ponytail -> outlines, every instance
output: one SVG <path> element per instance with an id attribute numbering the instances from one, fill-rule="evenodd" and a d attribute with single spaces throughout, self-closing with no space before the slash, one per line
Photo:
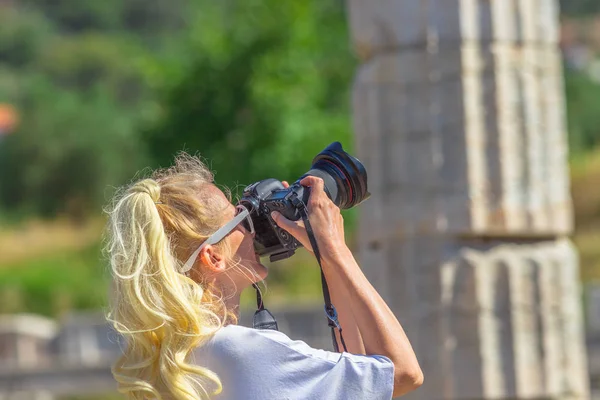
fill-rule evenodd
<path id="1" fill-rule="evenodd" d="M 191 352 L 211 337 L 224 324 L 223 306 L 211 300 L 214 296 L 197 283 L 180 272 L 182 264 L 174 254 L 159 209 L 166 206 L 165 200 L 161 200 L 161 186 L 155 179 L 145 179 L 134 184 L 117 197 L 113 207 L 109 210 L 108 239 L 107 247 L 113 279 L 111 310 L 107 318 L 126 341 L 124 352 L 112 368 L 112 372 L 118 383 L 119 392 L 126 394 L 129 399 L 207 399 L 210 395 L 220 393 L 222 388 L 219 378 L 211 371 L 189 362 Z M 197 168 L 206 168 L 198 160 Z"/>

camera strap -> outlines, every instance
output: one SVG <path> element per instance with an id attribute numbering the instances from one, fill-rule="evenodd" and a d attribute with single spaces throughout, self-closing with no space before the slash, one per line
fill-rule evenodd
<path id="1" fill-rule="evenodd" d="M 320 252 L 308 216 L 306 205 L 302 202 L 297 202 L 296 205 L 303 219 L 306 231 L 316 258 L 320 268 L 321 274 L 321 279 L 324 302 L 324 310 L 328 321 L 328 325 L 331 329 L 333 346 L 336 352 L 339 352 L 339 348 L 335 333 L 336 328 L 339 333 L 339 338 L 345 352 L 347 352 L 347 348 L 342 333 L 342 328 L 339 322 L 337 311 L 331 300 L 328 285 L 322 268 Z M 259 288 L 256 283 L 252 285 L 256 291 L 257 301 L 257 310 L 254 315 L 253 322 L 254 329 L 265 329 L 278 330 L 278 326 L 275 318 L 264 306 Z"/>
<path id="2" fill-rule="evenodd" d="M 262 296 L 258 285 L 254 282 L 253 286 L 256 291 L 257 301 L 257 310 L 254 315 L 253 322 L 253 329 L 263 329 L 278 330 L 278 325 L 276 320 L 269 310 L 265 308 L 262 300 Z"/>
<path id="3" fill-rule="evenodd" d="M 345 351 L 347 352 L 347 348 L 342 333 L 342 328 L 339 322 L 337 312 L 335 307 L 331 302 L 331 300 L 328 285 L 322 268 L 320 252 L 310 223 L 308 217 L 307 209 L 305 204 L 301 202 L 302 203 L 298 207 L 304 222 L 305 228 L 313 250 L 321 271 L 321 279 L 324 302 L 324 308 L 328 321 L 328 325 L 331 329 L 333 345 L 336 352 L 339 352 L 339 348 L 335 333 L 335 329 L 337 329 L 339 333 L 340 341 Z"/>

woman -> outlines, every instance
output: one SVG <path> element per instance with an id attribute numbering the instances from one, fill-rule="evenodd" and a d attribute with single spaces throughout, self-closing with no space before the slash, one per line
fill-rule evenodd
<path id="1" fill-rule="evenodd" d="M 267 270 L 254 252 L 251 220 L 236 215 L 244 210 L 231 204 L 225 194 L 214 185 L 212 174 L 198 158 L 182 154 L 173 167 L 155 172 L 151 178 L 136 182 L 118 194 L 109 212 L 108 249 L 113 279 L 110 321 L 127 342 L 123 354 L 111 369 L 121 391 L 133 399 L 386 399 L 407 393 L 422 384 L 423 377 L 411 346 L 396 318 L 362 273 L 344 240 L 343 220 L 339 210 L 324 193 L 322 180 L 310 176 L 303 179 L 302 184 L 312 188 L 308 207 L 309 217 L 322 257 L 323 269 L 330 287 L 332 302 L 336 305 L 348 352 L 343 354 L 314 349 L 277 331 L 251 329 L 236 325 L 241 291 L 267 277 Z M 310 243 L 301 222 L 293 222 L 274 214 L 276 223 L 295 237 L 311 252 Z"/>

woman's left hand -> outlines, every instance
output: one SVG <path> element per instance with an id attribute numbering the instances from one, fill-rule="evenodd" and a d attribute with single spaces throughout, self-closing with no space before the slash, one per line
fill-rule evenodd
<path id="1" fill-rule="evenodd" d="M 310 188 L 310 195 L 307 204 L 308 216 L 312 229 L 314 237 L 319 246 L 320 252 L 323 258 L 335 259 L 339 256 L 343 256 L 347 249 L 344 236 L 344 227 L 343 218 L 338 207 L 334 204 L 324 191 L 324 183 L 322 179 L 314 176 L 306 176 L 299 183 L 304 186 Z M 288 232 L 295 238 L 308 250 L 313 252 L 313 250 L 305 228 L 304 221 L 300 220 L 294 221 L 289 220 L 277 212 L 273 212 L 272 217 L 277 225 Z"/>
<path id="2" fill-rule="evenodd" d="M 301 243 L 303 247 L 311 253 L 313 253 L 312 247 L 308 238 L 304 224 L 303 220 L 293 221 L 289 221 L 278 212 L 274 212 L 272 216 L 277 225 L 281 228 L 286 230 L 297 240 Z M 287 188 L 291 185 L 286 181 L 282 181 L 283 186 Z"/>

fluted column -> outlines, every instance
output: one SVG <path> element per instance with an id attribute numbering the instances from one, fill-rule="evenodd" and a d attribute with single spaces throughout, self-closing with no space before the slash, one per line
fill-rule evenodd
<path id="1" fill-rule="evenodd" d="M 357 154 L 368 170 L 371 198 L 361 209 L 359 252 L 364 270 L 398 315 L 415 347 L 425 373 L 425 385 L 407 399 L 588 399 L 588 387 L 579 291 L 577 253 L 567 238 L 572 230 L 572 207 L 569 192 L 562 72 L 558 42 L 558 2 L 554 0 L 348 0 L 352 41 L 361 63 L 354 82 L 353 107 Z"/>

